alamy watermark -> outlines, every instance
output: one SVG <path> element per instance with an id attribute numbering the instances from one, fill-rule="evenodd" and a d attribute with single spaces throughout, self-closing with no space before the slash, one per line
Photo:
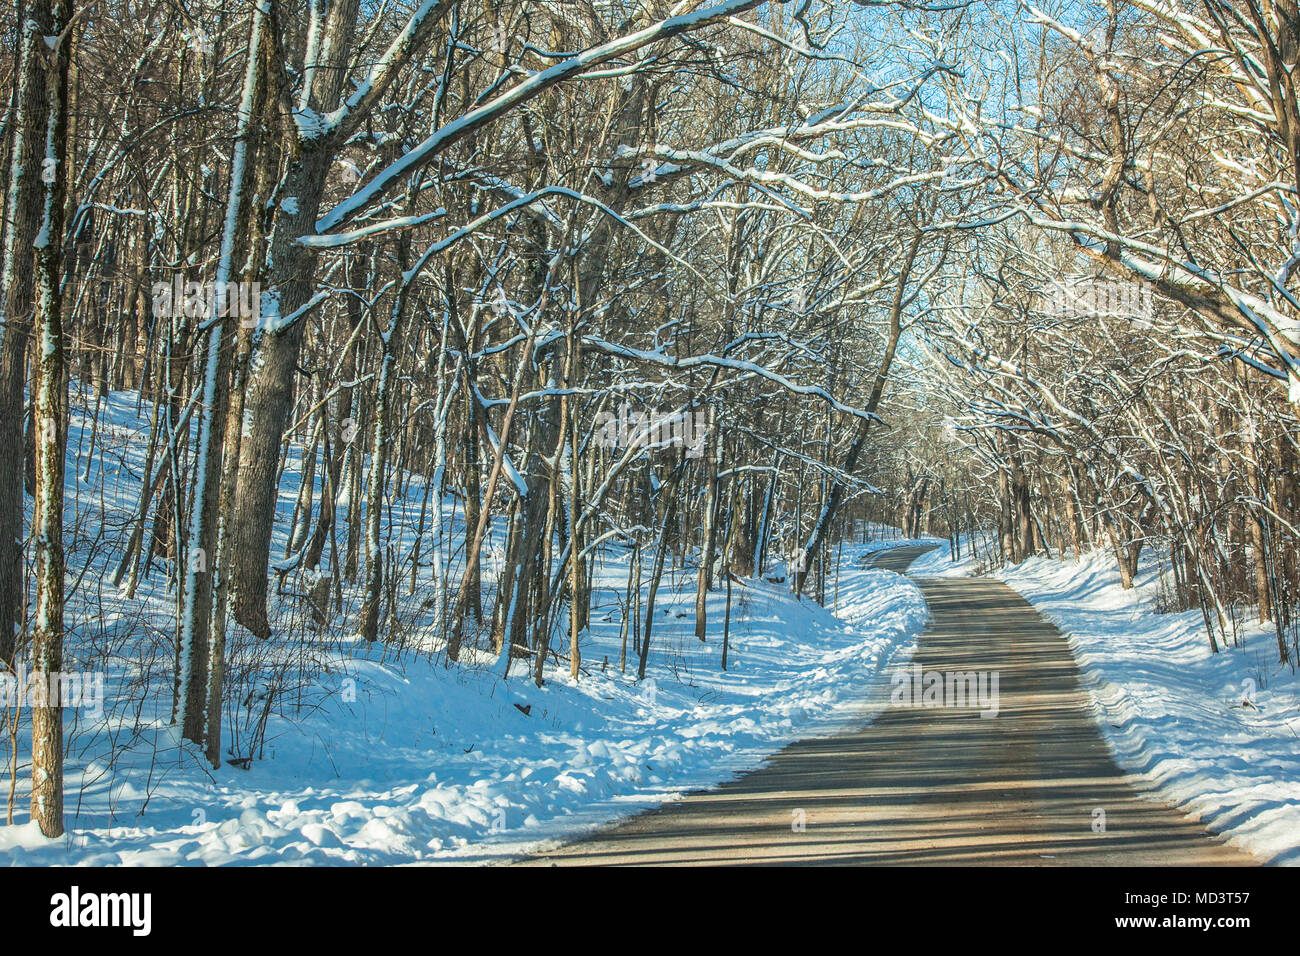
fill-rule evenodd
<path id="1" fill-rule="evenodd" d="M 152 895 L 147 892 L 83 892 L 78 885 L 73 885 L 68 892 L 51 895 L 49 923 L 54 928 L 129 928 L 135 937 L 149 936 L 151 931 Z"/>
<path id="2" fill-rule="evenodd" d="M 157 318 L 187 317 L 191 318 L 238 317 L 244 328 L 256 328 L 261 318 L 261 287 L 259 282 L 227 282 L 189 281 L 177 275 L 171 283 L 160 282 L 154 283 L 151 290 L 153 315 Z"/>
<path id="3" fill-rule="evenodd" d="M 21 710 L 25 707 L 79 709 L 96 718 L 103 715 L 104 701 L 104 674 L 100 672 L 56 672 L 28 671 L 25 664 L 20 663 L 12 673 L 0 674 L 0 710 L 16 707 Z"/>
<path id="4" fill-rule="evenodd" d="M 981 718 L 994 717 L 999 713 L 999 672 L 979 670 L 965 671 L 926 671 L 917 663 L 909 667 L 899 668 L 891 679 L 891 705 L 901 707 L 936 708 L 940 707 L 961 708 L 971 707 L 979 709 Z"/>
<path id="5" fill-rule="evenodd" d="M 602 412 L 596 418 L 596 441 L 599 447 L 610 450 L 634 447 L 677 447 L 686 449 L 686 458 L 701 458 L 704 453 L 704 444 L 710 425 L 708 411 L 662 413 L 654 409 L 638 412 L 632 410 L 624 403 L 617 412 Z"/>
<path id="6" fill-rule="evenodd" d="M 1090 318 L 1109 317 L 1130 319 L 1140 327 L 1149 328 L 1155 315 L 1152 287 L 1147 283 L 1100 279 L 1091 279 L 1072 285 L 1055 286 L 1046 296 L 1044 313 L 1057 318 Z"/>

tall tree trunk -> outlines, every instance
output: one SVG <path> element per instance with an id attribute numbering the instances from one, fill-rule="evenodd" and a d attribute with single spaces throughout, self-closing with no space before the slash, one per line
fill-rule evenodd
<path id="1" fill-rule="evenodd" d="M 307 321 L 303 313 L 310 300 L 315 269 L 315 253 L 297 242 L 298 237 L 313 232 L 325 176 L 332 159 L 325 150 L 304 147 L 295 140 L 294 156 L 281 193 L 297 199 L 289 211 L 282 206 L 271 240 L 269 291 L 263 300 L 277 304 L 255 333 L 245 405 L 244 435 L 241 441 L 235 512 L 229 524 L 229 568 L 232 611 L 236 621 L 259 638 L 269 638 L 271 630 L 267 612 L 267 579 L 271 538 L 274 526 L 278 468 L 281 446 L 292 405 L 299 353 Z"/>
<path id="2" fill-rule="evenodd" d="M 42 159 L 46 89 L 43 37 L 36 26 L 38 17 L 43 24 L 49 17 L 49 0 L 36 0 L 25 7 L 19 36 L 14 110 L 11 121 L 10 161 L 4 205 L 3 260 L 0 271 L 0 403 L 0 446 L 9 452 L 0 456 L 0 661 L 11 663 L 24 615 L 25 596 L 22 548 L 25 479 L 24 392 L 28 335 L 32 324 L 34 277 L 32 251 L 42 215 Z"/>
<path id="3" fill-rule="evenodd" d="M 64 560 L 62 525 L 67 417 L 67 382 L 61 293 L 64 210 L 68 190 L 67 117 L 69 38 L 66 34 L 72 15 L 72 0 L 57 0 L 53 5 L 28 10 L 38 35 L 27 40 L 43 44 L 46 36 L 57 38 L 50 53 L 45 130 L 43 210 L 41 227 L 36 238 L 36 302 L 35 325 L 38 353 L 35 368 L 34 420 L 38 430 L 34 522 L 36 595 L 32 659 L 34 676 L 52 690 L 51 699 L 32 708 L 32 766 L 31 815 L 47 838 L 63 834 L 63 748 L 62 701 L 57 699 L 62 661 L 64 598 Z"/>
<path id="4" fill-rule="evenodd" d="M 199 413 L 195 481 L 186 546 L 186 564 L 177 639 L 177 660 L 172 723 L 180 723 L 183 737 L 207 749 L 212 766 L 219 766 L 220 715 L 209 732 L 210 670 L 212 665 L 214 577 L 217 563 L 221 482 L 233 352 L 226 344 L 234 324 L 228 294 L 245 222 L 244 192 L 248 182 L 250 126 L 260 84 L 263 16 L 260 6 L 253 13 L 220 250 L 215 279 L 215 301 L 217 308 L 202 354 L 202 403 Z M 224 654 L 224 634 L 214 651 Z"/>

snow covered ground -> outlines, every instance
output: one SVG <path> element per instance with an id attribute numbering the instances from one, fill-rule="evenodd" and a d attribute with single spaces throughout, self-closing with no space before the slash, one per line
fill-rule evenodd
<path id="1" fill-rule="evenodd" d="M 1240 645 L 1212 654 L 1200 611 L 1155 613 L 1159 569 L 1153 560 L 1143 562 L 1133 590 L 1123 591 L 1112 554 L 1097 551 L 1078 562 L 1037 556 L 998 574 L 1064 631 L 1082 670 L 1098 724 L 1120 766 L 1155 786 L 1167 798 L 1263 861 L 1300 866 L 1300 680 L 1292 668 L 1279 664 L 1273 628 L 1251 624 L 1242 628 Z M 946 542 L 913 565 L 917 574 L 959 574 L 969 572 L 971 560 L 951 563 Z"/>
<path id="2" fill-rule="evenodd" d="M 400 642 L 368 646 L 354 637 L 358 594 L 345 588 L 343 613 L 322 627 L 312 626 L 292 575 L 274 597 L 272 641 L 234 641 L 230 649 L 233 698 L 222 735 L 232 757 L 251 758 L 213 770 L 177 743 L 169 726 L 174 603 L 159 564 L 129 596 L 110 581 L 136 512 L 149 410 L 132 395 L 114 394 L 102 407 L 74 413 L 67 470 L 78 491 L 69 502 L 70 633 L 66 669 L 100 673 L 106 682 L 102 713 L 68 713 L 67 837 L 48 842 L 25 819 L 28 742 L 20 736 L 15 827 L 0 826 L 0 859 L 12 864 L 179 864 L 489 862 L 527 851 L 758 766 L 786 742 L 867 720 L 884 700 L 885 671 L 909 655 L 927 616 L 920 592 L 900 575 L 861 567 L 874 551 L 912 542 L 882 535 L 844 547 L 828 610 L 792 598 L 784 585 L 753 579 L 734 586 L 729 669 L 719 668 L 725 592 L 710 594 L 708 641 L 693 638 L 694 570 L 670 566 L 660 592 L 646 682 L 618 669 L 629 552 L 611 545 L 595 570 L 593 624 L 583 643 L 584 674 L 573 683 L 562 661 L 548 667 L 543 689 L 520 672 L 504 680 L 491 655 L 468 646 L 468 665 L 448 669 L 427 639 L 432 570 L 425 550 L 394 619 Z M 1276 665 L 1273 638 L 1261 628 L 1246 629 L 1244 646 L 1211 656 L 1199 613 L 1155 614 L 1156 568 L 1144 565 L 1137 590 L 1123 592 L 1109 554 L 1074 562 L 1039 558 L 1001 573 L 1067 633 L 1085 675 L 1098 721 L 1119 762 L 1263 860 L 1300 864 L 1300 701 L 1295 674 Z M 424 486 L 414 479 L 392 504 L 385 545 L 408 555 L 422 518 Z M 295 446 L 286 468 L 276 525 L 276 549 L 284 549 L 292 519 L 300 452 Z M 973 561 L 950 562 L 946 541 L 913 566 L 921 574 L 969 574 Z M 490 590 L 501 558 L 499 529 L 489 536 L 483 579 Z M 448 543 L 463 532 L 453 499 L 445 500 L 441 533 Z M 6 786 L 9 753 L 0 740 Z"/>
<path id="3" fill-rule="evenodd" d="M 20 762 L 16 826 L 0 826 L 0 860 L 17 865 L 395 864 L 417 862 L 485 862 L 515 854 L 752 769 L 787 742 L 870 719 L 865 699 L 881 700 L 886 665 L 909 652 L 928 615 L 918 589 L 896 573 L 862 569 L 853 548 L 845 548 L 835 612 L 792 598 L 785 586 L 754 580 L 734 585 L 728 670 L 719 668 L 726 592 L 710 594 L 708 640 L 694 639 L 694 570 L 668 569 L 659 595 L 647 679 L 638 684 L 629 648 L 628 674 L 619 673 L 621 594 L 627 580 L 628 552 L 612 547 L 596 572 L 592 629 L 583 647 L 584 674 L 574 683 L 565 664 L 548 667 L 545 687 L 537 688 L 520 666 L 505 680 L 487 655 L 468 652 L 470 665 L 448 668 L 435 653 L 356 641 L 346 620 L 328 634 L 310 632 L 233 649 L 232 679 L 245 672 L 248 699 L 227 710 L 226 742 L 254 759 L 213 771 L 177 742 L 167 723 L 170 701 L 172 599 L 157 571 L 129 599 L 107 580 L 134 507 L 146 425 L 131 396 L 118 394 L 99 410 L 98 437 L 90 443 L 91 414 L 74 414 L 68 476 L 78 476 L 78 499 L 68 505 L 74 535 L 68 669 L 105 670 L 104 714 L 69 713 L 66 837 L 50 842 L 25 820 L 25 766 Z M 394 509 L 395 541 L 404 542 L 420 508 L 422 488 L 414 482 Z M 295 489 L 288 479 L 277 524 L 278 548 L 288 531 Z M 416 600 L 406 624 L 418 649 L 423 604 Z M 278 600 L 273 619 L 290 623 L 291 587 Z M 449 498 L 448 527 L 456 521 Z"/>

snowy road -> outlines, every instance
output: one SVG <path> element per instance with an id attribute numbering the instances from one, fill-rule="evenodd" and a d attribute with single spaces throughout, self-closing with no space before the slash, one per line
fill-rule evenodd
<path id="1" fill-rule="evenodd" d="M 1091 718 L 1076 664 L 1061 633 L 1004 584 L 974 577 L 918 580 L 934 617 L 912 663 L 923 673 L 998 673 L 997 715 L 982 718 L 979 706 L 891 707 L 870 725 L 850 734 L 797 742 L 775 755 L 764 768 L 527 860 L 527 864 L 777 864 L 1252 865 L 1254 859 L 1208 835 L 1201 826 L 1138 789 L 1115 765 Z M 902 571 L 926 548 L 909 547 L 882 554 L 878 566 Z"/>

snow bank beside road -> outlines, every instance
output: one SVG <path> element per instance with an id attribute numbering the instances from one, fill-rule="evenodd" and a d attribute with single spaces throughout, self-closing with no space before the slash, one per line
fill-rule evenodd
<path id="1" fill-rule="evenodd" d="M 1199 611 L 1155 614 L 1156 566 L 1144 566 L 1132 591 L 1122 590 L 1113 556 L 1096 552 L 1079 563 L 1039 557 L 1003 571 L 1001 577 L 1065 632 L 1084 675 L 1097 720 L 1120 766 L 1158 786 L 1164 796 L 1264 862 L 1300 865 L 1300 685 L 1294 672 L 1279 663 L 1273 630 L 1255 625 L 1245 629 L 1243 646 L 1212 655 Z"/>
<path id="2" fill-rule="evenodd" d="M 388 864 L 419 862 L 482 862 L 509 856 L 746 771 L 793 739 L 832 731 L 864 719 L 863 703 L 896 651 L 911 644 L 927 619 L 924 601 L 915 586 L 891 572 L 858 569 L 847 548 L 839 590 L 840 618 L 808 601 L 796 601 L 783 586 L 751 581 L 734 586 L 728 671 L 719 669 L 725 592 L 710 594 L 708 642 L 694 639 L 694 575 L 664 579 L 646 682 L 618 673 L 619 615 L 616 603 L 593 615 L 592 635 L 583 649 L 586 675 L 572 683 L 564 666 L 548 668 L 546 687 L 538 688 L 519 672 L 507 681 L 488 667 L 445 668 L 427 655 L 410 655 L 399 665 L 363 643 L 331 660 L 309 708 L 293 720 L 273 716 L 264 760 L 210 772 L 194 758 L 145 748 L 116 754 L 112 786 L 96 785 L 110 754 L 111 728 L 82 728 L 84 759 L 69 768 L 68 836 L 48 842 L 30 825 L 0 828 L 0 854 L 11 864 L 67 865 Z M 612 559 L 600 572 L 608 588 L 626 580 L 626 557 Z"/>

